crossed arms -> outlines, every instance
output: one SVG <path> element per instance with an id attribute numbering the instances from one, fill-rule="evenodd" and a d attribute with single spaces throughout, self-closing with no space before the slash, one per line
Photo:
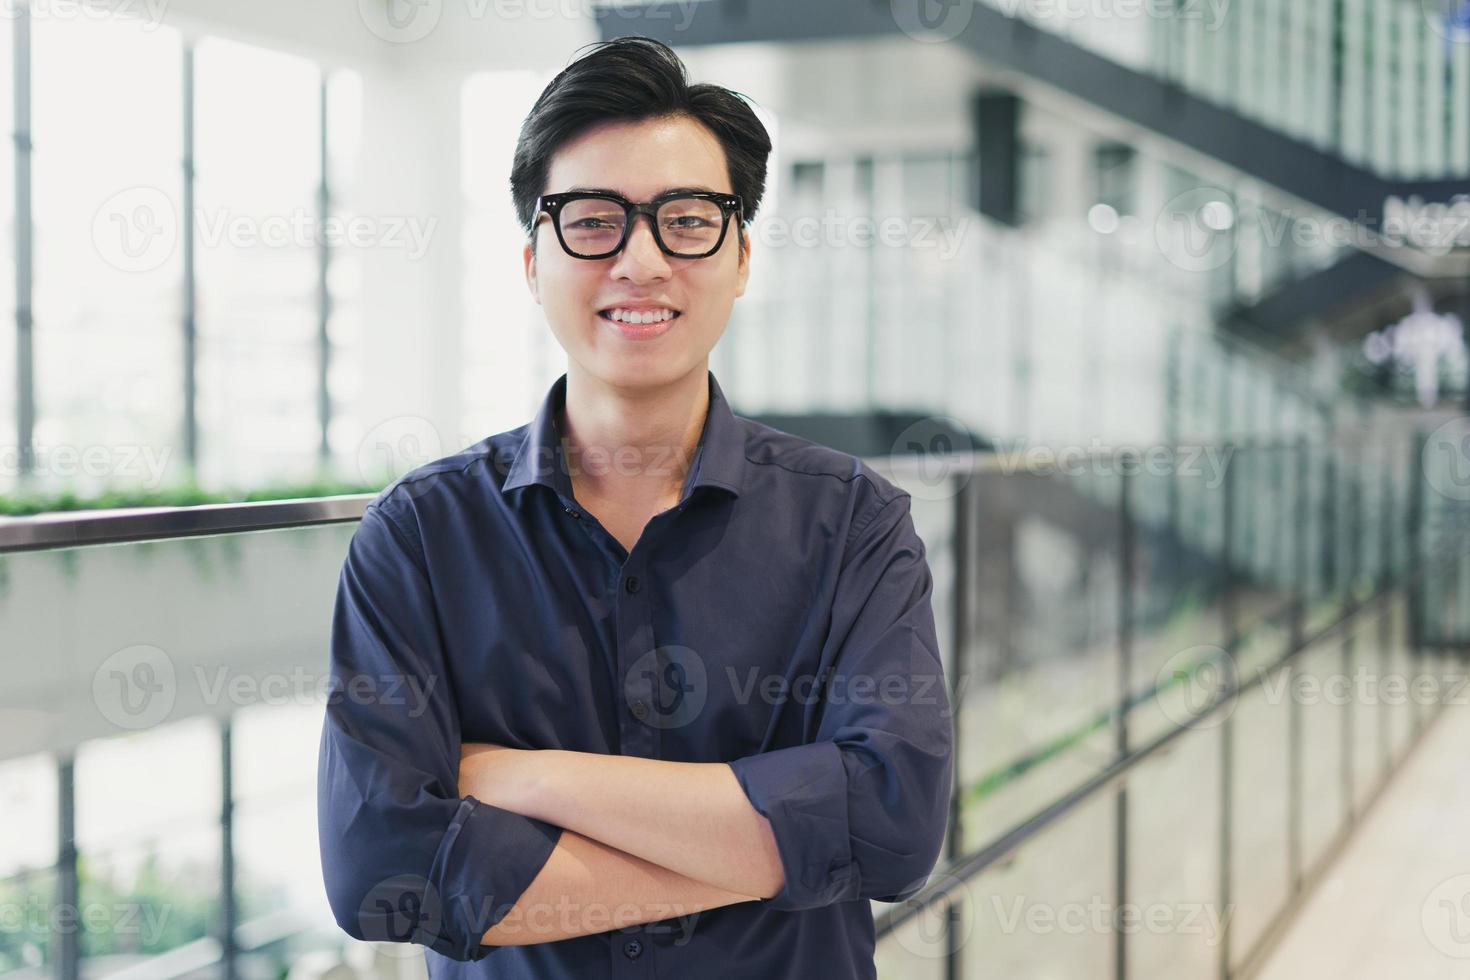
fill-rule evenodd
<path id="1" fill-rule="evenodd" d="M 770 823 L 752 807 L 731 768 L 725 763 L 688 763 L 555 750 L 523 750 L 472 742 L 463 746 L 459 774 L 459 794 L 564 828 L 552 854 L 510 912 L 481 938 L 486 945 L 544 942 L 697 912 L 723 905 L 776 896 L 785 880 Z M 551 917 L 535 913 L 561 901 L 590 914 Z"/>

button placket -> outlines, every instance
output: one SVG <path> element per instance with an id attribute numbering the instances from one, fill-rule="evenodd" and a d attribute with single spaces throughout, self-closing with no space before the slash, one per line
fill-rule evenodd
<path id="1" fill-rule="evenodd" d="M 619 618 L 617 662 L 625 680 L 624 691 L 628 690 L 628 674 L 652 646 L 652 628 L 646 596 L 640 575 L 641 567 L 637 561 L 630 561 L 624 568 L 624 577 L 621 591 L 618 596 Z M 622 754 L 651 758 L 657 758 L 656 730 L 648 722 L 652 708 L 641 692 L 634 695 L 622 717 Z M 636 677 L 632 689 L 639 691 Z"/>

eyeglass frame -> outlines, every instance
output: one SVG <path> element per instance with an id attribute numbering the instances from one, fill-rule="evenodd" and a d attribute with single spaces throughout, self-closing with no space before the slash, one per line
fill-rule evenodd
<path id="1" fill-rule="evenodd" d="M 592 191 L 570 191 L 539 196 L 536 202 L 536 221 L 544 214 L 550 217 L 560 245 L 570 257 L 588 260 L 599 260 L 615 256 L 625 248 L 638 214 L 647 214 L 654 241 L 663 253 L 673 258 L 686 259 L 703 259 L 719 252 L 730 226 L 732 213 L 736 216 L 737 236 L 744 218 L 743 198 L 739 195 L 708 191 L 672 191 L 661 194 L 647 202 L 636 203 L 616 194 Z M 657 226 L 657 210 L 670 200 L 688 198 L 714 201 L 721 209 L 722 227 L 715 245 L 707 252 L 697 255 L 682 254 L 669 248 L 663 240 Z M 569 202 L 584 199 L 601 199 L 620 204 L 624 210 L 624 224 L 619 243 L 608 252 L 594 255 L 583 255 L 572 251 L 567 244 L 560 225 L 560 210 Z"/>

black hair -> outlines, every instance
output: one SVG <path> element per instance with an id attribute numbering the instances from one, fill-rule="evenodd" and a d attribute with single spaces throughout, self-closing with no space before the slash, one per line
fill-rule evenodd
<path id="1" fill-rule="evenodd" d="M 768 156 L 772 148 L 769 134 L 752 109 L 747 96 L 714 84 L 689 84 L 686 67 L 674 51 L 662 42 L 643 36 L 627 36 L 590 45 L 592 51 L 571 62 L 544 89 L 523 122 L 515 148 L 510 183 L 516 217 L 529 237 L 534 229 L 536 199 L 544 192 L 552 158 L 559 148 L 592 126 L 611 121 L 639 122 L 650 119 L 686 116 L 708 127 L 723 146 L 732 191 L 743 199 L 745 223 L 753 219 L 764 193 Z"/>

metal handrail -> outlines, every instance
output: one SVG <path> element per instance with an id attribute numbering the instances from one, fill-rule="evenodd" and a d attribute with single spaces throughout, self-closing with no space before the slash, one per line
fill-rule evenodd
<path id="1" fill-rule="evenodd" d="M 287 528 L 358 520 L 376 493 L 361 493 L 284 500 L 54 512 L 22 517 L 0 517 L 0 553 L 180 538 L 194 536 Z M 1136 458 L 1137 448 L 1033 445 L 1018 448 L 922 455 L 896 454 L 876 458 L 896 473 L 932 467 L 937 458 L 957 471 L 1006 474 L 1028 472 L 1024 459 L 1033 453 L 1065 452 L 1067 458 L 1114 459 Z M 1230 445 L 1237 449 L 1301 448 L 1298 439 L 1231 440 Z"/>
<path id="2" fill-rule="evenodd" d="M 271 501 L 56 512 L 26 517 L 0 518 L 0 554 L 81 546 L 145 541 L 348 522 L 360 519 L 368 503 L 377 495 L 363 493 Z"/>

